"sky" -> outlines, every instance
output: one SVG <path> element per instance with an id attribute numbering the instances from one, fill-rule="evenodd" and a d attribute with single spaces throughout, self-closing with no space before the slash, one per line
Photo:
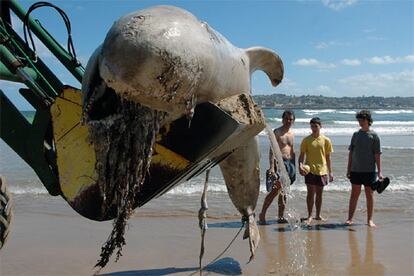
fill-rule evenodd
<path id="1" fill-rule="evenodd" d="M 174 5 L 190 11 L 200 20 L 204 21 L 227 38 L 236 47 L 243 48 L 261 46 L 273 49 L 284 61 L 285 75 L 281 85 L 274 89 L 264 72 L 258 71 L 252 75 L 252 95 L 281 93 L 288 95 L 318 95 L 339 97 L 348 96 L 414 96 L 414 1 L 410 0 L 381 1 L 333 0 L 250 1 L 246 0 L 226 1 L 132 1 L 105 1 L 49 0 L 66 12 L 72 22 L 72 34 L 75 48 L 79 59 L 85 66 L 91 54 L 103 41 L 109 29 L 118 18 L 134 11 L 157 5 Z M 42 8 L 33 12 L 33 16 L 41 21 L 43 25 L 62 45 L 66 45 L 66 30 L 60 16 L 51 8 Z M 38 51 L 40 56 L 63 82 L 80 88 L 80 84 L 74 80 L 48 51 L 45 47 L 38 45 Z M 20 85 L 0 80 L 0 87 L 19 109 L 24 110 L 32 109 L 30 105 L 21 98 L 16 90 Z M 37 1 L 18 1 L 26 10 Z M 12 17 L 14 24 L 19 31 L 22 29 L 16 16 Z"/>

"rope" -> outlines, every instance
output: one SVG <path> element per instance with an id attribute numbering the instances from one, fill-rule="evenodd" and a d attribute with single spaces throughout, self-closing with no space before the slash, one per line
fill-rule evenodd
<path id="1" fill-rule="evenodd" d="M 10 232 L 12 220 L 13 219 L 12 202 L 11 194 L 6 184 L 5 180 L 1 175 L 0 177 L 0 249 L 3 247 L 8 238 Z"/>
<path id="2" fill-rule="evenodd" d="M 35 55 L 34 58 L 35 62 L 37 59 L 36 48 L 29 25 L 29 16 L 31 12 L 38 8 L 43 7 L 51 7 L 58 11 L 62 18 L 65 24 L 67 31 L 68 36 L 67 45 L 67 50 L 73 61 L 78 64 L 75 49 L 73 45 L 71 30 L 71 24 L 69 19 L 67 15 L 63 10 L 56 6 L 48 2 L 37 2 L 32 5 L 28 10 L 23 21 L 23 25 L 24 37 L 26 45 L 30 49 L 27 37 L 28 35 L 32 46 L 32 49 Z M 60 46 L 59 42 L 56 44 Z M 43 29 L 43 27 L 39 24 Z"/>
<path id="3" fill-rule="evenodd" d="M 201 230 L 201 244 L 199 258 L 199 264 L 200 274 L 201 276 L 202 266 L 202 259 L 204 255 L 205 247 L 204 249 L 205 239 L 205 234 L 208 227 L 207 228 L 206 217 L 206 211 L 208 210 L 207 199 L 207 195 L 208 181 L 210 170 L 207 170 L 205 180 L 204 187 L 201 199 L 201 207 L 199 211 L 199 226 Z"/>
<path id="4" fill-rule="evenodd" d="M 241 232 L 242 230 L 245 225 L 245 221 L 243 219 L 242 221 L 242 225 L 234 237 L 224 250 L 215 258 L 207 264 L 207 265 L 200 269 L 200 275 L 205 268 L 213 263 L 223 256 L 224 253 L 229 249 Z M 189 275 L 193 275 L 197 272 L 195 272 Z"/>
<path id="5" fill-rule="evenodd" d="M 210 262 L 207 266 L 213 263 L 219 259 L 230 247 L 236 239 L 241 232 L 244 226 L 245 226 L 245 222 L 243 220 L 242 225 L 234 237 L 225 249 L 214 259 Z M 204 268 L 206 267 L 205 265 Z"/>
<path id="6" fill-rule="evenodd" d="M 206 265 L 207 266 L 202 267 L 202 259 L 204 255 L 205 249 L 204 244 L 205 246 L 205 235 L 207 227 L 206 218 L 206 211 L 208 210 L 207 199 L 208 180 L 210 171 L 210 169 L 206 171 L 204 187 L 201 199 L 201 207 L 199 211 L 199 226 L 201 230 L 201 243 L 199 259 L 199 272 L 201 276 L 204 268 L 218 260 L 231 246 L 238 236 L 244 227 L 245 223 L 248 219 L 248 217 L 243 216 L 242 220 L 242 224 L 240 228 L 236 234 L 230 242 L 222 252 L 215 258 Z M 198 272 L 195 272 L 189 275 L 193 275 Z"/>

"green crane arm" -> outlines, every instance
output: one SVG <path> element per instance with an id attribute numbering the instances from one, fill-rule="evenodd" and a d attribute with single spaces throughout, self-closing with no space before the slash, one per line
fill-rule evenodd
<path id="1" fill-rule="evenodd" d="M 0 0 L 0 80 L 16 82 L 24 84 L 27 88 L 23 88 L 18 91 L 35 109 L 35 114 L 33 122 L 28 122 L 22 114 L 8 98 L 4 92 L 0 90 L 0 137 L 26 162 L 32 167 L 50 194 L 61 195 L 57 170 L 56 157 L 51 122 L 50 107 L 56 97 L 60 95 L 64 85 L 40 58 L 37 58 L 34 52 L 14 29 L 11 23 L 11 11 L 15 14 L 68 70 L 80 83 L 84 73 L 84 67 L 46 31 L 38 21 L 29 16 L 35 4 L 26 12 L 16 0 Z"/>

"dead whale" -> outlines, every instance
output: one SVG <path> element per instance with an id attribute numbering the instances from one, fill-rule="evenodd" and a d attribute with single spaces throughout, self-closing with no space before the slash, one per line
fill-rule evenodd
<path id="1" fill-rule="evenodd" d="M 96 158 L 94 176 L 102 196 L 101 213 L 115 212 L 114 228 L 107 242 L 102 248 L 101 259 L 97 265 L 103 267 L 114 250 L 118 248 L 117 257 L 121 255 L 120 250 L 125 243 L 124 236 L 126 222 L 135 207 L 149 168 L 157 136 L 161 128 L 184 115 L 188 117 L 190 126 L 195 106 L 207 102 L 216 104 L 237 121 L 254 127 L 255 131 L 242 131 L 214 152 L 209 158 L 216 158 L 230 154 L 220 165 L 231 200 L 247 222 L 245 238 L 249 238 L 252 257 L 260 239 L 254 216 L 254 212 L 259 194 L 259 150 L 254 136 L 264 128 L 264 116 L 249 95 L 251 91 L 251 74 L 258 69 L 267 74 L 274 87 L 283 80 L 283 63 L 279 56 L 270 49 L 259 47 L 241 49 L 234 46 L 205 22 L 201 22 L 190 13 L 182 9 L 170 6 L 157 6 L 128 14 L 114 23 L 102 44 L 95 51 L 88 62 L 82 84 L 82 120 L 89 133 L 88 142 L 92 145 Z"/>

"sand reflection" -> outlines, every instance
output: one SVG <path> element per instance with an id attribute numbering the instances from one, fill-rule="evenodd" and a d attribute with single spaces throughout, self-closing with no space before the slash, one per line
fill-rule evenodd
<path id="1" fill-rule="evenodd" d="M 375 253 L 374 244 L 373 232 L 376 229 L 367 228 L 366 232 L 365 247 L 365 253 L 362 257 L 360 249 L 361 239 L 358 240 L 357 232 L 349 232 L 348 235 L 349 246 L 350 256 L 350 263 L 348 267 L 348 271 L 349 275 L 384 275 L 385 267 L 380 263 L 375 261 L 374 251 Z"/>

